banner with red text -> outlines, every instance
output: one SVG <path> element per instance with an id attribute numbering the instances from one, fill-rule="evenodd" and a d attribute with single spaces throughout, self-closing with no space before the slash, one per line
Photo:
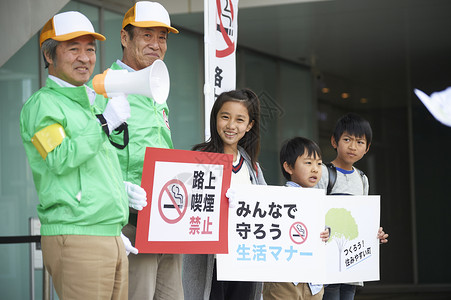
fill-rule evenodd
<path id="1" fill-rule="evenodd" d="M 227 253 L 228 201 L 225 194 L 230 184 L 232 160 L 232 156 L 227 154 L 156 148 L 146 148 L 141 187 L 147 192 L 148 205 L 138 213 L 136 240 L 135 247 L 142 253 Z"/>

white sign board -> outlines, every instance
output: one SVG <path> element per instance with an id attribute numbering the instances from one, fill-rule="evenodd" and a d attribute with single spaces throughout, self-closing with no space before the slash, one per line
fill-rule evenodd
<path id="1" fill-rule="evenodd" d="M 377 237 L 380 219 L 380 196 L 324 196 L 324 207 L 326 224 L 331 227 L 331 233 L 330 238 L 326 246 L 326 267 L 327 283 L 340 283 L 360 281 L 368 281 L 379 280 L 379 240 Z"/>
<path id="2" fill-rule="evenodd" d="M 324 190 L 269 186 L 234 186 L 237 197 L 237 205 L 229 210 L 229 223 L 228 227 L 229 249 L 228 254 L 217 254 L 218 280 L 251 281 L 329 283 L 379 280 L 379 247 L 377 237 L 379 225 L 379 196 L 325 196 Z M 321 242 L 320 233 L 325 229 L 325 225 L 331 226 L 331 236 L 327 243 Z M 327 224 L 328 219 L 332 224 Z"/>
<path id="3" fill-rule="evenodd" d="M 149 204 L 138 213 L 136 241 L 136 245 L 140 253 L 227 253 L 227 236 L 228 202 L 224 194 L 230 184 L 232 160 L 232 155 L 217 153 L 155 148 L 147 147 L 145 156 L 142 180 L 142 186 L 146 191 Z"/>

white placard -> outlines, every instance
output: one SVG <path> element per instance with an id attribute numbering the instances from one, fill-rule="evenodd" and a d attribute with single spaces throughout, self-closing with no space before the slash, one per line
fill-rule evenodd
<path id="1" fill-rule="evenodd" d="M 229 210 L 229 253 L 217 255 L 218 273 L 218 280 L 249 281 L 330 283 L 379 280 L 379 246 L 377 238 L 380 212 L 379 205 L 379 196 L 326 196 L 324 190 L 271 186 L 235 186 L 238 204 Z M 326 244 L 320 240 L 320 232 L 324 230 L 328 219 L 331 223 L 331 238 Z M 337 241 L 341 247 L 337 247 Z"/>

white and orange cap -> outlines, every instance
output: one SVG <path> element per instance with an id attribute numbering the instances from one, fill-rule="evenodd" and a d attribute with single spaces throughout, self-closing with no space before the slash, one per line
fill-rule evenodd
<path id="1" fill-rule="evenodd" d="M 127 11 L 124 17 L 122 24 L 122 29 L 129 24 L 138 27 L 165 27 L 170 31 L 174 33 L 179 33 L 179 31 L 173 27 L 171 27 L 170 17 L 167 11 L 160 3 L 147 1 L 139 1 L 132 7 Z"/>
<path id="2" fill-rule="evenodd" d="M 56 15 L 47 22 L 44 26 L 41 32 L 40 37 L 40 46 L 42 46 L 42 43 L 48 39 L 53 39 L 57 41 L 66 41 L 80 36 L 87 35 L 92 35 L 96 39 L 102 41 L 106 39 L 102 34 L 96 33 L 92 24 L 87 17 L 79 12 L 75 11 L 68 11 Z"/>

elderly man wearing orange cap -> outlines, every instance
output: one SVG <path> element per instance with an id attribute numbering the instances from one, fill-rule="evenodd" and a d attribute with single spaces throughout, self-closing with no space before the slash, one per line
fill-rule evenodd
<path id="1" fill-rule="evenodd" d="M 96 93 L 85 85 L 92 73 L 96 62 L 96 40 L 105 40 L 104 36 L 95 32 L 91 23 L 82 13 L 72 11 L 57 14 L 44 25 L 40 37 L 41 48 L 49 75 L 45 86 L 31 96 L 23 106 L 20 117 L 21 136 L 31 168 L 39 200 L 37 208 L 41 224 L 41 239 L 44 264 L 52 277 L 56 291 L 60 299 L 128 299 L 128 261 L 120 229 L 127 223 L 129 202 L 122 176 L 118 158 L 108 139 L 110 133 L 130 117 L 130 107 L 125 97 L 111 100 L 102 111 L 95 105 Z"/>
<path id="2" fill-rule="evenodd" d="M 169 32 L 178 33 L 178 30 L 171 26 L 170 18 L 166 9 L 158 2 L 139 1 L 125 13 L 123 20 L 121 34 L 121 42 L 123 50 L 123 57 L 112 64 L 111 70 L 126 70 L 130 72 L 138 71 L 150 66 L 158 59 L 163 60 L 167 49 L 167 41 Z M 117 151 L 124 179 L 137 185 L 141 184 L 143 165 L 146 147 L 173 148 L 170 127 L 168 119 L 169 111 L 167 103 L 160 104 L 145 96 L 131 93 L 127 98 L 130 104 L 131 116 L 128 120 L 129 142 L 125 148 Z M 183 291 L 181 277 L 181 254 L 139 254 L 129 256 L 129 298 L 138 300 L 167 299 L 183 299 Z M 134 243 L 136 234 L 137 210 L 130 209 L 129 224 L 123 228 L 123 233 Z"/>

